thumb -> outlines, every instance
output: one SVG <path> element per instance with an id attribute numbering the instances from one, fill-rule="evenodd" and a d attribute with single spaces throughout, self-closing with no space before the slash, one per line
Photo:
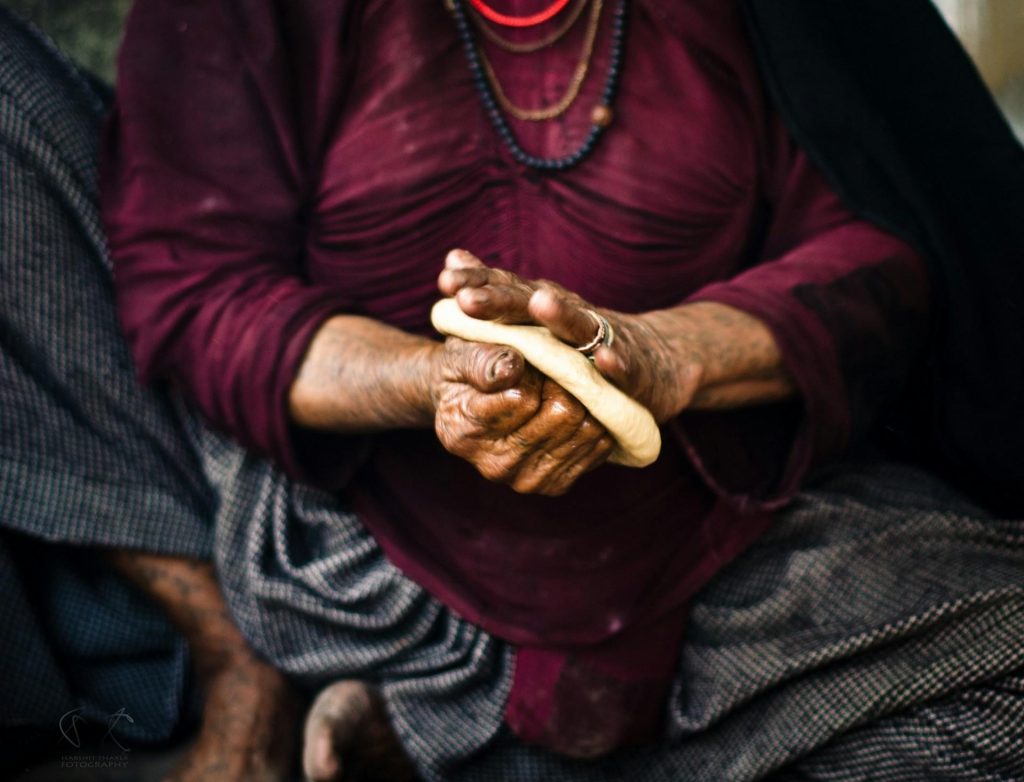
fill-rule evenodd
<path id="1" fill-rule="evenodd" d="M 477 343 L 465 343 L 461 356 L 463 381 L 483 393 L 494 393 L 508 389 L 515 385 L 521 380 L 525 367 L 525 361 L 519 352 L 509 347 Z"/>

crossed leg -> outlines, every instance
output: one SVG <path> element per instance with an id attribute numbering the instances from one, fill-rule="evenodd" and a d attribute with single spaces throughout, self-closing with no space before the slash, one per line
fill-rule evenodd
<path id="1" fill-rule="evenodd" d="M 256 656 L 233 622 L 220 591 L 212 565 L 199 560 L 123 551 L 110 552 L 109 562 L 132 583 L 154 599 L 189 644 L 204 700 L 202 726 L 196 742 L 167 782 L 274 782 L 291 778 L 299 732 L 302 698 L 284 675 Z M 366 683 L 352 679 L 335 682 L 320 692 L 305 720 L 303 766 L 306 776 L 314 782 L 359 782 L 412 780 L 415 774 L 387 718 L 380 695 Z"/>
<path id="2" fill-rule="evenodd" d="M 121 550 L 109 553 L 110 564 L 155 601 L 187 640 L 204 700 L 201 729 L 197 741 L 170 778 L 175 782 L 199 782 L 206 780 L 273 782 L 290 778 L 298 734 L 301 698 L 283 675 L 255 655 L 230 619 L 211 564 L 193 559 L 173 557 Z"/>

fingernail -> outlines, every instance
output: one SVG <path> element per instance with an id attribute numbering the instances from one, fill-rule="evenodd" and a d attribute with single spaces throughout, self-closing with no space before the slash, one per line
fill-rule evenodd
<path id="1" fill-rule="evenodd" d="M 474 290 L 469 295 L 471 302 L 478 305 L 487 303 L 489 296 L 485 291 L 479 290 Z"/>
<path id="2" fill-rule="evenodd" d="M 494 379 L 499 379 L 507 377 L 514 371 L 514 358 L 511 352 L 506 351 L 501 354 L 496 361 L 494 367 Z"/>

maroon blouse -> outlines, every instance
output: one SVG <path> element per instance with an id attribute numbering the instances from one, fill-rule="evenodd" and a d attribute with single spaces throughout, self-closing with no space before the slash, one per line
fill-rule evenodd
<path id="1" fill-rule="evenodd" d="M 672 670 L 688 597 L 766 528 L 772 511 L 791 499 L 811 465 L 842 450 L 899 381 L 925 330 L 927 288 L 919 261 L 907 246 L 847 211 L 788 135 L 766 99 L 733 1 L 634 2 L 614 124 L 587 162 L 565 173 L 543 176 L 514 163 L 484 116 L 445 3 L 389 0 L 213 0 L 197 3 L 136 0 L 121 53 L 117 109 L 108 129 L 103 176 L 104 213 L 115 263 L 119 308 L 143 380 L 170 376 L 212 422 L 296 476 L 343 489 L 393 562 L 462 615 L 521 647 L 510 721 L 524 736 L 544 739 L 536 724 L 564 721 L 549 696 L 570 656 L 578 692 L 596 677 L 655 681 L 660 695 Z M 444 451 L 431 431 L 397 431 L 360 439 L 296 432 L 286 413 L 287 391 L 316 327 L 335 312 L 359 313 L 424 335 L 445 253 L 459 246 L 524 277 L 554 279 L 597 305 L 635 313 L 701 299 L 745 309 L 768 325 L 801 392 L 801 403 L 714 414 L 685 414 L 666 428 L 664 454 L 646 470 L 602 466 L 559 499 L 523 496 L 481 478 L 471 466 Z M 512 100 L 530 107 L 560 98 L 578 58 L 585 20 L 556 46 L 526 57 L 486 48 Z M 580 99 L 558 121 L 512 124 L 528 151 L 557 157 L 580 144 L 603 80 L 609 45 L 608 2 L 591 71 Z M 504 0 L 503 10 L 535 11 L 537 0 Z"/>

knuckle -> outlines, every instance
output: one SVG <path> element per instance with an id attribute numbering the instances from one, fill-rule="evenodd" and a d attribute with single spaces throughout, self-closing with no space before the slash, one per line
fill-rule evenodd
<path id="1" fill-rule="evenodd" d="M 514 286 L 522 283 L 521 279 L 514 273 L 504 269 L 492 269 L 490 283 L 506 286 Z"/>
<path id="2" fill-rule="evenodd" d="M 461 433 L 466 434 L 475 433 L 481 428 L 479 417 L 473 403 L 477 399 L 476 395 L 469 393 L 464 393 L 459 395 L 449 414 L 450 426 Z"/>
<path id="3" fill-rule="evenodd" d="M 548 291 L 560 298 L 565 298 L 568 292 L 563 286 L 556 282 L 547 278 L 543 278 L 536 281 L 536 289 Z"/>
<path id="4" fill-rule="evenodd" d="M 519 493 L 530 494 L 543 494 L 555 465 L 554 461 L 548 453 L 542 451 L 536 458 L 531 459 L 526 469 L 520 470 L 511 484 L 512 488 Z"/>
<path id="5" fill-rule="evenodd" d="M 552 423 L 556 425 L 571 426 L 579 426 L 585 421 L 585 413 L 582 409 L 579 404 L 566 397 L 559 396 L 552 399 L 547 407 L 547 414 Z"/>
<path id="6" fill-rule="evenodd" d="M 506 470 L 498 463 L 490 459 L 484 459 L 484 460 L 476 462 L 475 466 L 480 474 L 487 480 L 492 482 L 503 483 L 509 481 L 509 476 Z"/>
<path id="7" fill-rule="evenodd" d="M 528 470 L 524 470 L 510 485 L 517 493 L 524 494 L 539 494 L 543 495 L 549 487 L 549 470 L 539 466 L 535 466 Z"/>
<path id="8" fill-rule="evenodd" d="M 613 452 L 617 446 L 617 442 L 610 436 L 605 434 L 596 442 L 595 451 L 601 456 L 607 456 Z"/>
<path id="9" fill-rule="evenodd" d="M 517 452 L 525 452 L 532 448 L 534 442 L 529 438 L 523 435 L 521 432 L 515 431 L 510 434 L 507 439 L 508 445 Z"/>
<path id="10" fill-rule="evenodd" d="M 541 495 L 551 497 L 556 497 L 561 496 L 567 493 L 571 487 L 572 482 L 563 481 L 559 481 L 548 485 L 536 492 Z"/>
<path id="11" fill-rule="evenodd" d="M 435 432 L 439 440 L 445 449 L 458 456 L 465 456 L 471 454 L 474 449 L 471 444 L 472 440 L 450 422 L 439 416 L 435 421 Z"/>
<path id="12" fill-rule="evenodd" d="M 490 348 L 476 345 L 467 349 L 463 356 L 463 376 L 469 378 L 474 378 L 479 382 L 487 379 L 488 363 L 491 361 Z"/>
<path id="13" fill-rule="evenodd" d="M 509 485 L 516 493 L 523 494 L 543 494 L 543 491 L 540 491 L 540 483 L 538 479 L 532 476 L 518 478 Z"/>
<path id="14" fill-rule="evenodd" d="M 497 454 L 492 451 L 476 462 L 477 469 L 485 478 L 493 482 L 502 483 L 511 483 L 516 480 L 519 473 L 519 460 L 516 455 L 509 453 L 503 453 Z"/>
<path id="15" fill-rule="evenodd" d="M 578 428 L 579 433 L 582 438 L 595 440 L 600 438 L 605 432 L 602 425 L 589 415 L 585 415 Z"/>
<path id="16" fill-rule="evenodd" d="M 556 397 L 547 407 L 546 412 L 549 419 L 556 423 L 565 422 L 571 420 L 572 415 L 572 411 L 569 405 L 562 399 Z"/>

